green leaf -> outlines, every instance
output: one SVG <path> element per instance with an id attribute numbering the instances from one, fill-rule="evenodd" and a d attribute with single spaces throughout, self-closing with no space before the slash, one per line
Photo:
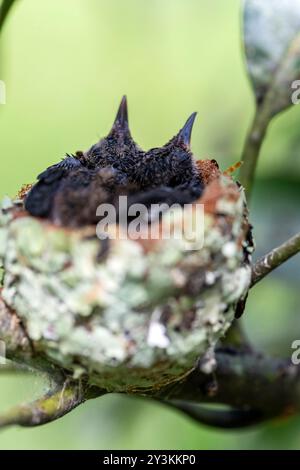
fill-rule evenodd
<path id="1" fill-rule="evenodd" d="M 253 86 L 258 106 L 264 106 L 266 114 L 271 117 L 288 107 L 292 104 L 293 82 L 300 79 L 300 0 L 244 0 L 244 40 L 248 70 Z M 294 83 L 294 88 L 298 85 Z"/>
<path id="2" fill-rule="evenodd" d="M 16 0 L 3 0 L 0 6 L 0 33 L 2 29 L 4 24 L 13 5 L 15 1 Z"/>

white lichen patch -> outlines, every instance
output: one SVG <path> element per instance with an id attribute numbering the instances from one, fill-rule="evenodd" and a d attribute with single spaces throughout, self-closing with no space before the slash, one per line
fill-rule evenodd
<path id="1" fill-rule="evenodd" d="M 216 212 L 222 207 L 222 214 L 205 213 L 203 247 L 187 252 L 185 240 L 156 240 L 145 245 L 141 240 L 111 240 L 106 254 L 99 257 L 104 242 L 86 235 L 84 231 L 68 231 L 22 213 L 19 206 L 5 200 L 0 213 L 0 264 L 4 269 L 2 294 L 5 301 L 21 318 L 28 334 L 37 350 L 44 352 L 50 360 L 73 372 L 74 376 L 85 375 L 91 382 L 111 391 L 141 391 L 175 381 L 186 375 L 209 350 L 209 362 L 202 370 L 209 370 L 214 361 L 211 352 L 218 339 L 226 332 L 232 321 L 236 304 L 246 293 L 250 283 L 250 270 L 245 261 L 245 242 L 244 195 L 236 186 L 234 199 L 232 195 L 232 180 L 221 176 L 219 184 L 224 189 L 231 186 L 231 197 L 227 198 L 223 191 L 222 201 L 217 201 Z"/>

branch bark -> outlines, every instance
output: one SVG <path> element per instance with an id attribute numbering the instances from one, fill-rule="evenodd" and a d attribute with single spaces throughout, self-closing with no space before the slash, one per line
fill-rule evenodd
<path id="1" fill-rule="evenodd" d="M 255 114 L 253 121 L 245 142 L 241 160 L 243 164 L 240 171 L 239 180 L 243 187 L 244 187 L 248 202 L 249 202 L 251 195 L 259 154 L 270 122 L 270 116 L 268 110 L 264 111 L 263 108 L 258 107 Z"/>
<path id="2" fill-rule="evenodd" d="M 170 402 L 176 407 L 176 401 L 180 401 L 180 411 L 186 411 L 190 417 L 192 412 L 193 418 L 208 424 L 220 426 L 220 420 L 208 423 L 208 416 L 195 415 L 196 408 L 189 405 L 187 409 L 185 404 L 182 408 L 182 402 L 223 404 L 230 406 L 234 410 L 246 411 L 250 419 L 247 425 L 277 417 L 285 417 L 300 411 L 300 368 L 292 364 L 290 360 L 272 358 L 253 351 L 243 352 L 228 348 L 219 350 L 216 355 L 217 365 L 214 378 L 217 382 L 217 387 L 211 388 L 212 377 L 204 374 L 197 369 L 188 377 L 186 381 L 169 387 L 158 393 L 158 399 Z M 236 412 L 232 414 L 233 427 L 238 426 Z M 227 416 L 226 428 L 231 426 Z M 224 423 L 224 415 L 220 418 Z M 245 425 L 241 421 L 240 426 Z"/>
<path id="3" fill-rule="evenodd" d="M 252 277 L 251 288 L 267 275 L 286 261 L 293 256 L 300 252 L 300 233 L 294 236 L 258 260 L 254 265 L 252 269 Z"/>
<path id="4" fill-rule="evenodd" d="M 12 425 L 18 425 L 28 427 L 36 426 L 48 423 L 62 417 L 87 400 L 102 395 L 98 388 L 95 394 L 95 388 L 83 383 L 76 381 L 76 382 L 66 379 L 61 381 L 55 381 L 45 396 L 43 396 L 33 402 L 14 407 L 6 413 L 0 416 L 0 428 L 6 427 Z"/>

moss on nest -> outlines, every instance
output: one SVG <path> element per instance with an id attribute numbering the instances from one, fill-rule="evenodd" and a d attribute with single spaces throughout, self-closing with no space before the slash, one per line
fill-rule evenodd
<path id="1" fill-rule="evenodd" d="M 4 270 L 2 295 L 7 305 L 15 311 L 24 324 L 27 333 L 36 349 L 43 352 L 52 361 L 72 372 L 75 377 L 86 376 L 89 381 L 109 391 L 141 391 L 156 388 L 180 379 L 192 370 L 230 326 L 238 300 L 246 294 L 250 281 L 250 269 L 245 259 L 245 251 L 251 251 L 246 242 L 248 228 L 243 191 L 228 177 L 219 175 L 208 184 L 201 200 L 205 208 L 204 246 L 196 250 L 188 251 L 184 248 L 184 240 L 111 240 L 106 255 L 99 259 L 102 241 L 90 236 L 95 232 L 94 228 L 71 230 L 55 227 L 48 222 L 30 216 L 23 210 L 22 201 L 3 200 L 0 215 L 0 262 Z M 208 373 L 211 369 L 211 359 L 202 368 Z M 192 215 L 181 212 L 178 217 L 189 217 Z"/>

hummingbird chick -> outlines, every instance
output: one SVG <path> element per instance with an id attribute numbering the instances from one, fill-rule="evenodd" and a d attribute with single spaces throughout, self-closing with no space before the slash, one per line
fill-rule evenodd
<path id="1" fill-rule="evenodd" d="M 144 151 L 133 141 L 128 124 L 128 114 L 126 97 L 123 97 L 113 126 L 108 135 L 85 152 L 78 152 L 74 155 L 67 154 L 63 160 L 47 169 L 38 176 L 38 181 L 33 186 L 25 198 L 25 208 L 31 215 L 48 219 L 56 225 L 75 228 L 98 223 L 99 219 L 96 215 L 97 207 L 104 203 L 111 203 L 117 207 L 119 195 L 127 195 L 130 204 L 141 203 L 149 207 L 153 204 L 166 203 L 170 205 L 176 203 L 182 205 L 194 201 L 201 196 L 204 186 L 200 173 L 190 149 L 191 133 L 196 114 L 192 114 L 178 134 L 162 147 Z"/>

